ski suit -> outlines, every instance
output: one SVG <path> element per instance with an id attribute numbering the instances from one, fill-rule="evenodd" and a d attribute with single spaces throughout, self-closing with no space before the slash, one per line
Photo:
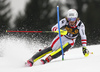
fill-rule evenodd
<path id="1" fill-rule="evenodd" d="M 79 34 L 81 36 L 81 40 L 83 48 L 85 45 L 86 47 L 87 41 L 85 31 L 85 27 L 82 21 L 78 19 L 77 20 L 75 26 L 73 27 L 70 26 L 68 21 L 67 18 L 64 18 L 60 20 L 60 28 L 62 29 L 63 28 L 68 31 L 66 35 L 61 35 L 62 43 L 64 52 L 66 52 L 68 49 L 73 47 L 76 39 Z M 41 58 L 49 53 L 51 53 L 45 60 L 45 61 L 50 62 L 51 60 L 56 58 L 60 56 L 61 55 L 62 55 L 61 49 L 60 46 L 60 42 L 58 34 L 53 40 L 50 46 L 50 47 L 47 48 L 42 50 L 43 51 L 38 52 L 34 55 L 33 56 L 31 59 L 32 62 L 33 60 L 33 63 L 40 59 Z M 58 29 L 58 23 L 52 27 L 51 30 L 53 31 L 57 31 Z"/>
<path id="2" fill-rule="evenodd" d="M 67 42 L 71 45 L 71 49 L 74 45 L 75 43 L 75 41 L 78 35 L 82 36 L 81 37 L 81 40 L 83 48 L 85 45 L 86 47 L 87 41 L 87 40 L 85 32 L 85 27 L 82 21 L 81 20 L 77 20 L 76 25 L 73 27 L 70 26 L 67 20 L 67 18 L 63 18 L 65 19 L 61 19 L 59 25 L 60 23 L 60 28 L 64 28 L 69 32 L 65 35 L 61 35 L 62 43 L 62 45 L 66 44 Z M 57 35 L 52 42 L 51 47 L 53 51 L 57 50 L 60 46 L 60 44 L 59 35 Z M 57 31 L 58 29 L 58 22 L 57 24 L 53 26 L 51 30 L 53 31 Z"/>

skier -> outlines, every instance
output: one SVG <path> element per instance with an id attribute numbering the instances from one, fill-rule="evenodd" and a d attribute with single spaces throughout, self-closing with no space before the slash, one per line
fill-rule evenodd
<path id="1" fill-rule="evenodd" d="M 63 47 L 63 51 L 65 52 L 69 50 L 68 49 L 72 48 L 74 45 L 76 39 L 79 34 L 81 36 L 82 48 L 83 53 L 86 58 L 89 54 L 89 52 L 87 48 L 86 49 L 87 40 L 85 32 L 85 27 L 83 23 L 78 17 L 78 12 L 74 9 L 69 9 L 67 13 L 67 16 L 64 18 L 60 20 L 60 29 L 64 28 L 67 32 L 67 34 L 65 35 L 61 34 L 62 43 Z M 43 63 L 41 64 L 44 64 L 51 61 L 52 60 L 60 56 L 61 54 L 62 56 L 61 47 L 60 49 L 60 44 L 59 35 L 57 35 L 53 40 L 50 46 L 51 47 L 46 48 L 39 52 L 38 52 L 34 55 L 28 60 L 27 61 L 25 65 L 28 66 L 30 66 L 31 67 L 34 63 L 35 62 L 46 55 L 50 53 L 51 53 L 47 58 L 39 60 Z M 58 23 L 52 27 L 51 30 L 54 31 L 58 31 Z M 60 30 L 63 31 L 65 30 Z"/>

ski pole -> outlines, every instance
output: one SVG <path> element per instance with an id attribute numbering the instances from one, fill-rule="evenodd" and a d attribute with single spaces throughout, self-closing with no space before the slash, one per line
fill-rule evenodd
<path id="1" fill-rule="evenodd" d="M 93 52 L 89 52 L 89 54 L 93 54 Z"/>
<path id="2" fill-rule="evenodd" d="M 12 31 L 6 30 L 6 32 L 21 32 L 24 33 L 22 32 L 27 33 L 59 33 L 59 31 Z M 62 35 L 66 35 L 67 33 L 67 31 L 60 31 Z"/>

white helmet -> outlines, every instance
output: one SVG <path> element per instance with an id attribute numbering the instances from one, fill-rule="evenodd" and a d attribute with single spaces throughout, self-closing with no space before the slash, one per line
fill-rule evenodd
<path id="1" fill-rule="evenodd" d="M 67 13 L 67 18 L 77 18 L 78 16 L 78 12 L 74 9 L 69 9 Z"/>

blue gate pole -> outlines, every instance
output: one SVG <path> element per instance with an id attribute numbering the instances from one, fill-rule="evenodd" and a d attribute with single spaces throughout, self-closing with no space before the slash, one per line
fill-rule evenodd
<path id="1" fill-rule="evenodd" d="M 62 60 L 64 60 L 64 55 L 62 43 L 61 37 L 60 30 L 59 17 L 59 6 L 57 6 L 57 14 L 58 24 L 58 28 L 60 41 L 62 53 Z"/>

